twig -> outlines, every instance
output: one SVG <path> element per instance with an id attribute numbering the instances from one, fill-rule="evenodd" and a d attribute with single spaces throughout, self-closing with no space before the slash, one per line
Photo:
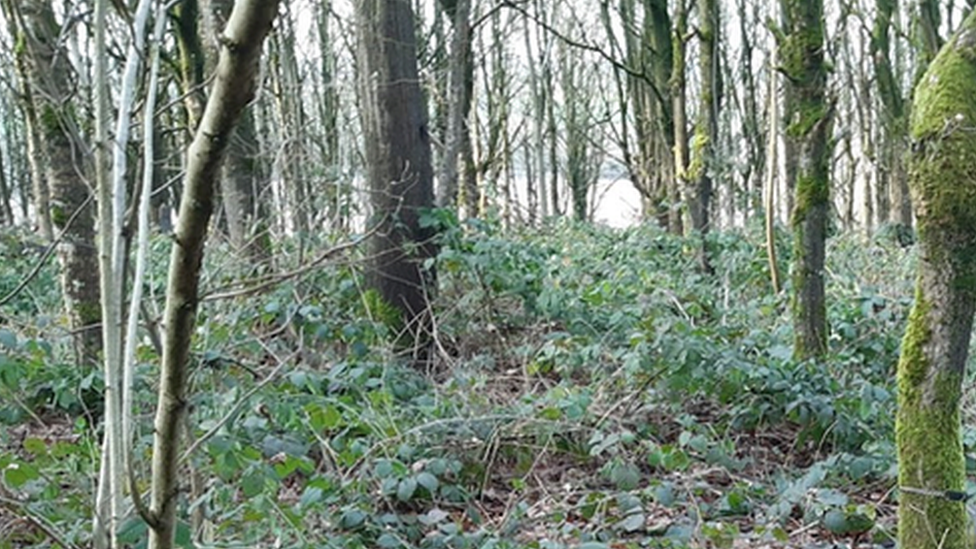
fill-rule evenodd
<path id="1" fill-rule="evenodd" d="M 242 282 L 240 287 L 220 292 L 219 290 L 203 297 L 200 301 L 212 301 L 245 296 L 260 292 L 283 282 L 303 275 L 315 268 L 331 257 L 352 248 L 357 246 L 379 231 L 383 225 L 381 221 L 371 229 L 359 237 L 342 244 L 334 246 L 324 251 L 312 261 L 291 271 L 260 278 L 255 280 Z M 246 284 L 253 284 L 251 287 Z"/>
<path id="2" fill-rule="evenodd" d="M 92 200 L 92 195 L 89 195 L 83 203 L 75 210 L 67 221 L 64 227 L 54 240 L 50 243 L 44 253 L 24 279 L 12 290 L 7 295 L 0 299 L 0 306 L 6 305 L 24 289 L 39 273 L 41 269 L 60 243 L 65 237 L 68 230 L 81 213 Z"/>
<path id="3" fill-rule="evenodd" d="M 25 403 L 12 391 L 4 387 L 3 392 L 5 398 L 8 398 L 24 411 L 42 428 L 47 428 L 48 426 L 38 414 Z"/>
<path id="4" fill-rule="evenodd" d="M 222 417 L 212 428 L 203 435 L 195 440 L 193 444 L 183 452 L 179 459 L 179 463 L 185 463 L 187 459 L 199 449 L 202 444 L 217 434 L 230 420 L 236 416 L 251 397 L 266 386 L 277 377 L 280 372 L 294 357 L 299 356 L 301 352 L 301 347 L 283 359 L 278 359 L 278 364 L 272 372 L 263 380 L 253 387 L 238 400 L 229 412 Z M 273 355 L 267 348 L 264 349 Z"/>

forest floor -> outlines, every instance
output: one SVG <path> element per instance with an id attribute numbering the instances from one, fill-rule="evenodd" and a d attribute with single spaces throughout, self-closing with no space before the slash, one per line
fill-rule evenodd
<path id="1" fill-rule="evenodd" d="M 768 548 L 890 547 L 895 533 L 894 366 L 912 289 L 914 251 L 884 237 L 841 236 L 830 242 L 827 288 L 831 329 L 830 354 L 819 363 L 793 361 L 787 292 L 772 295 L 761 235 L 748 231 L 713 234 L 708 244 L 716 275 L 696 273 L 694 243 L 649 228 L 607 229 L 557 223 L 531 233 L 511 233 L 488 224 L 448 225 L 441 246 L 433 364 L 422 373 L 406 365 L 389 343 L 396 329 L 361 284 L 361 270 L 354 256 L 258 296 L 206 303 L 200 314 L 193 353 L 191 439 L 200 448 L 187 461 L 178 540 L 181 547 L 571 548 Z M 59 318 L 53 265 L 29 285 L 30 293 L 12 303 L 0 331 L 0 547 L 85 546 L 97 460 L 100 372 L 75 368 Z M 140 427 L 133 454 L 140 490 L 147 491 L 156 354 L 148 337 L 140 352 L 137 411 Z M 243 268 L 219 248 L 208 259 L 209 285 L 218 285 Z M 25 257 L 0 274 L 0 293 L 19 282 L 32 260 Z M 122 541 L 143 548 L 147 526 L 134 517 L 126 522 Z M 162 288 L 166 242 L 157 246 L 153 287 Z M 790 257 L 787 234 L 779 240 L 784 273 Z M 966 430 L 966 453 L 976 449 L 976 431 Z"/>

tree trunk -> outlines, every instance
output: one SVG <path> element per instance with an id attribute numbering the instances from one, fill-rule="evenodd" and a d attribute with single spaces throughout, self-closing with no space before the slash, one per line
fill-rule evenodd
<path id="1" fill-rule="evenodd" d="M 758 14 L 750 19 L 747 11 L 748 7 L 756 7 L 745 0 L 737 0 L 737 10 L 739 14 L 742 45 L 740 66 L 743 82 L 743 136 L 747 143 L 747 167 L 743 169 L 743 178 L 747 199 L 744 204 L 744 218 L 747 223 L 754 213 L 762 210 L 763 206 L 762 192 L 767 150 L 764 138 L 777 135 L 778 127 L 764 132 L 760 119 L 759 88 L 753 66 L 752 59 L 755 48 L 754 44 L 757 39 L 752 35 Z"/>
<path id="2" fill-rule="evenodd" d="M 28 71 L 20 75 L 30 88 L 31 113 L 35 116 L 33 123 L 43 155 L 43 174 L 35 174 L 36 178 L 46 181 L 50 191 L 50 221 L 61 237 L 58 249 L 63 293 L 70 327 L 74 335 L 76 351 L 80 363 L 91 364 L 96 362 L 101 349 L 98 267 L 95 246 L 92 199 L 85 177 L 88 152 L 82 146 L 72 98 L 73 88 L 69 78 L 72 72 L 66 51 L 59 39 L 61 31 L 50 3 L 40 0 L 21 0 L 19 8 L 24 26 L 17 35 L 24 45 L 25 62 L 18 66 Z"/>
<path id="3" fill-rule="evenodd" d="M 776 188 L 776 178 L 778 167 L 777 150 L 779 125 L 778 84 L 776 70 L 770 70 L 767 95 L 768 105 L 768 135 L 767 140 L 768 150 L 766 154 L 765 175 L 765 231 L 767 258 L 770 271 L 771 286 L 774 294 L 778 294 L 781 290 L 779 265 L 777 256 L 775 232 L 776 218 L 775 208 Z M 776 58 L 774 50 L 770 64 L 775 66 Z"/>
<path id="4" fill-rule="evenodd" d="M 907 174 L 904 168 L 905 141 L 907 137 L 907 122 L 901 88 L 891 60 L 890 30 L 892 19 L 898 8 L 897 0 L 877 0 L 876 5 L 876 13 L 874 25 L 869 43 L 869 54 L 874 63 L 876 84 L 882 107 L 881 111 L 882 123 L 881 157 L 882 173 L 889 191 L 885 196 L 890 218 L 884 220 L 909 228 L 912 223 L 912 217 L 910 199 L 907 190 Z"/>
<path id="5" fill-rule="evenodd" d="M 332 7 L 331 0 L 319 2 L 316 12 L 317 16 L 317 27 L 321 50 L 320 75 L 321 87 L 317 95 L 321 126 L 321 136 L 315 141 L 319 147 L 319 154 L 326 173 L 326 180 L 328 185 L 327 194 L 329 201 L 327 212 L 330 218 L 332 229 L 348 230 L 350 213 L 350 197 L 348 193 L 348 184 L 344 182 L 341 174 L 342 164 L 339 138 L 340 102 L 337 81 L 337 50 L 336 45 L 340 43 L 333 35 L 335 31 L 329 24 Z"/>
<path id="6" fill-rule="evenodd" d="M 652 102 L 655 121 L 653 145 L 653 183 L 654 209 L 660 225 L 673 233 L 680 233 L 680 228 L 673 223 L 676 218 L 672 213 L 678 209 L 681 200 L 671 196 L 670 189 L 674 172 L 673 161 L 674 137 L 673 106 L 669 85 L 674 67 L 672 33 L 672 23 L 668 10 L 668 0 L 644 0 L 644 39 L 648 46 L 645 50 L 645 63 L 649 65 L 653 88 L 647 92 L 648 98 Z"/>
<path id="7" fill-rule="evenodd" d="M 15 67 L 19 77 L 19 100 L 24 113 L 26 140 L 26 148 L 37 232 L 46 243 L 54 240 L 54 232 L 50 211 L 50 192 L 45 173 L 45 149 L 41 139 L 38 116 L 33 96 L 36 91 L 31 81 L 32 68 L 29 54 L 26 48 L 17 48 L 14 57 Z M 24 36 L 24 31 L 20 27 L 22 20 L 20 13 L 20 4 L 12 0 L 4 0 L 3 9 L 11 34 L 15 37 Z"/>
<path id="8" fill-rule="evenodd" d="M 264 179 L 259 158 L 260 148 L 257 137 L 253 112 L 244 111 L 228 145 L 227 154 L 220 177 L 220 192 L 227 224 L 228 233 L 232 245 L 256 265 L 265 263 L 271 258 L 271 240 L 266 223 L 267 217 L 259 197 Z"/>
<path id="9" fill-rule="evenodd" d="M 943 42 L 939 30 L 941 22 L 940 11 L 940 3 L 936 0 L 918 0 L 917 9 L 913 14 L 912 35 L 918 57 L 916 69 L 916 81 L 920 78 L 941 48 Z"/>
<path id="10" fill-rule="evenodd" d="M 226 26 L 213 88 L 189 151 L 178 225 L 175 232 L 169 271 L 164 319 L 166 327 L 156 414 L 152 468 L 151 524 L 149 549 L 169 549 L 173 547 L 176 524 L 176 506 L 181 488 L 178 476 L 179 434 L 188 399 L 186 394 L 187 362 L 198 303 L 199 276 L 208 226 L 213 209 L 216 176 L 234 124 L 245 107 L 254 97 L 259 58 L 264 40 L 278 11 L 278 0 L 238 0 Z"/>
<path id="11" fill-rule="evenodd" d="M 204 86 L 206 59 L 205 49 L 201 39 L 199 24 L 201 18 L 200 7 L 198 0 L 181 0 L 174 9 L 174 18 L 176 25 L 177 42 L 180 58 L 180 79 L 183 90 L 183 97 L 189 128 L 195 131 L 206 101 Z"/>
<path id="12" fill-rule="evenodd" d="M 687 15 L 686 0 L 677 0 L 674 15 L 674 26 L 672 34 L 673 52 L 673 68 L 670 82 L 674 135 L 674 176 L 669 189 L 669 195 L 674 203 L 680 202 L 689 181 L 688 168 L 689 149 L 688 145 L 685 65 L 686 51 Z M 683 229 L 685 224 L 681 215 L 681 209 L 672 207 L 669 226 L 675 229 Z"/>
<path id="13" fill-rule="evenodd" d="M 379 232 L 372 240 L 373 263 L 368 276 L 368 284 L 386 304 L 397 308 L 405 330 L 399 343 L 413 346 L 418 364 L 423 361 L 429 339 L 430 317 L 426 298 L 434 289 L 433 272 L 422 264 L 436 254 L 431 231 L 419 225 L 419 210 L 433 206 L 433 197 L 430 136 L 423 96 L 419 85 L 413 11 L 409 0 L 362 0 L 358 10 L 360 33 L 360 94 L 367 166 L 372 205 Z"/>
<path id="14" fill-rule="evenodd" d="M 3 151 L 0 149 L 0 212 L 3 216 L 3 223 L 11 226 L 15 223 L 15 219 L 11 204 L 11 190 L 9 184 L 5 167 L 7 164 L 3 156 Z"/>
<path id="15" fill-rule="evenodd" d="M 543 86 L 543 93 L 546 99 L 546 129 L 548 141 L 548 160 L 549 176 L 548 189 L 550 194 L 551 214 L 558 217 L 562 215 L 562 206 L 560 202 L 559 177 L 558 178 L 559 162 L 557 148 L 559 139 L 555 111 L 555 88 L 553 70 L 553 61 L 551 57 L 546 62 L 542 70 Z"/>
<path id="16" fill-rule="evenodd" d="M 566 165 L 566 177 L 574 220 L 581 222 L 589 221 L 589 194 L 599 175 L 599 161 L 592 152 L 589 133 L 592 126 L 592 99 L 585 87 L 592 77 L 587 74 L 585 68 L 586 63 L 569 50 L 567 46 L 561 45 L 559 51 L 563 105 L 564 134 Z"/>
<path id="17" fill-rule="evenodd" d="M 526 146 L 526 155 L 532 158 L 534 162 L 527 162 L 535 174 L 528 183 L 528 191 L 530 204 L 535 199 L 538 205 L 540 216 L 543 220 L 549 215 L 548 199 L 545 182 L 546 160 L 544 152 L 545 120 L 545 97 L 538 68 L 544 61 L 545 52 L 540 39 L 537 45 L 538 51 L 534 57 L 530 32 L 529 17 L 523 19 L 524 25 L 525 47 L 527 58 L 533 60 L 528 65 L 530 94 L 532 98 L 532 138 Z M 536 30 L 537 36 L 542 32 L 537 25 Z M 535 217 L 530 209 L 530 216 Z"/>
<path id="18" fill-rule="evenodd" d="M 785 184 L 782 199 L 785 206 L 785 218 L 792 216 L 796 192 L 795 188 L 798 166 L 798 147 L 797 140 L 788 130 L 791 123 L 790 115 L 796 110 L 794 86 L 788 84 L 783 87 L 782 108 L 783 116 L 781 121 L 783 125 L 783 158 L 784 168 L 783 172 Z M 793 19 L 793 15 L 787 6 L 787 0 L 780 0 L 781 31 L 784 35 L 795 32 L 795 23 Z"/>
<path id="19" fill-rule="evenodd" d="M 452 21 L 453 32 L 451 41 L 448 68 L 447 124 L 441 170 L 439 176 L 439 184 L 437 202 L 440 207 L 451 207 L 456 204 L 459 193 L 459 160 L 463 145 L 464 134 L 469 131 L 467 121 L 471 105 L 472 79 L 473 75 L 469 71 L 469 66 L 473 66 L 471 55 L 471 0 L 440 0 L 445 12 Z M 473 216 L 477 213 L 469 209 L 468 189 L 465 189 L 465 208 L 467 216 Z"/>
<path id="20" fill-rule="evenodd" d="M 662 227 L 669 227 L 669 201 L 667 183 L 673 176 L 673 133 L 669 84 L 673 67 L 671 25 L 665 0 L 643 0 L 643 20 L 638 19 L 634 0 L 625 0 L 620 3 L 620 14 L 624 31 L 625 58 L 628 71 L 626 78 L 627 94 L 630 104 L 622 107 L 633 112 L 633 130 L 636 143 L 635 155 L 628 154 L 630 161 L 628 169 L 632 176 L 632 183 L 641 195 L 642 217 L 647 220 L 658 219 Z"/>
<path id="21" fill-rule="evenodd" d="M 280 167 L 281 177 L 286 187 L 283 189 L 290 202 L 291 218 L 294 230 L 304 239 L 312 227 L 311 220 L 315 207 L 315 198 L 308 188 L 309 180 L 306 167 L 308 149 L 307 126 L 308 122 L 302 95 L 302 87 L 295 48 L 296 36 L 289 17 L 282 17 L 280 27 L 274 30 L 273 51 L 277 56 L 277 62 L 271 64 L 276 98 L 280 119 L 280 132 L 282 154 Z"/>
<path id="22" fill-rule="evenodd" d="M 260 146 L 258 141 L 253 111 L 245 111 L 232 135 L 226 151 L 226 157 L 219 175 L 219 191 L 228 235 L 232 245 L 256 265 L 267 262 L 271 254 L 271 242 L 267 227 L 267 216 L 259 198 L 262 183 L 264 179 L 259 158 Z M 202 47 L 204 66 L 214 66 L 218 52 L 219 37 L 233 8 L 234 0 L 202 0 L 200 15 L 204 37 L 193 42 L 188 38 L 190 46 Z M 187 96 L 197 96 L 201 106 L 205 95 L 201 89 Z"/>
<path id="23" fill-rule="evenodd" d="M 930 66 L 916 88 L 911 124 L 912 152 L 909 166 L 910 182 L 917 208 L 920 250 L 915 300 L 905 333 L 898 368 L 899 403 L 896 426 L 899 467 L 899 546 L 904 549 L 960 549 L 973 547 L 964 498 L 953 499 L 953 494 L 965 494 L 965 466 L 960 430 L 960 400 L 976 302 L 976 191 L 976 136 L 969 130 L 976 122 L 976 106 L 971 99 L 976 93 L 976 16 L 971 14 Z"/>
<path id="24" fill-rule="evenodd" d="M 109 134 L 110 116 L 110 96 L 107 64 L 108 58 L 106 34 L 107 0 L 94 0 L 93 43 L 94 57 L 92 82 L 94 110 L 94 159 L 97 200 L 98 233 L 97 237 L 102 319 L 119 319 L 122 310 L 121 291 L 113 276 L 112 261 L 113 238 L 112 193 L 110 159 L 112 146 Z M 121 489 L 114 465 L 120 465 L 121 460 L 112 457 L 118 431 L 108 428 L 103 439 L 98 484 L 95 500 L 92 543 L 94 549 L 104 549 L 117 546 L 119 518 L 114 511 L 121 506 Z M 105 419 L 121 426 L 119 394 L 119 368 L 122 350 L 121 323 L 106 321 L 102 328 L 103 342 L 103 367 L 106 391 Z"/>
<path id="25" fill-rule="evenodd" d="M 705 245 L 704 235 L 711 229 L 711 203 L 713 192 L 712 172 L 714 163 L 714 151 L 717 143 L 719 106 L 721 101 L 718 44 L 719 22 L 719 8 L 716 0 L 698 0 L 698 32 L 700 48 L 699 59 L 699 74 L 701 85 L 699 97 L 699 106 L 691 146 L 691 162 L 688 175 L 689 182 L 692 186 L 689 190 L 688 202 L 692 225 L 691 229 L 697 233 L 701 239 L 701 248 L 698 253 L 700 266 L 704 272 L 710 272 L 711 268 Z"/>
<path id="26" fill-rule="evenodd" d="M 792 102 L 787 113 L 788 126 L 787 133 L 796 141 L 796 197 L 791 221 L 794 233 L 793 282 L 794 291 L 793 308 L 795 338 L 794 355 L 799 360 L 822 356 L 827 351 L 827 327 L 824 291 L 824 267 L 827 220 L 830 204 L 829 168 L 830 152 L 828 143 L 832 114 L 826 99 L 826 68 L 824 56 L 823 1 L 783 0 L 782 8 L 792 23 L 792 28 L 780 37 L 778 58 L 791 90 Z"/>

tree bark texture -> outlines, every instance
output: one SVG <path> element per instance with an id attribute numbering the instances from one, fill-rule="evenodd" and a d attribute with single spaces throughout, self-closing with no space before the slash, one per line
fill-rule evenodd
<path id="1" fill-rule="evenodd" d="M 35 176 L 46 181 L 49 192 L 50 221 L 61 237 L 58 254 L 64 299 L 70 327 L 75 336 L 76 351 L 80 360 L 91 364 L 97 360 L 101 347 L 98 265 L 95 250 L 93 203 L 86 179 L 88 151 L 81 146 L 74 106 L 74 91 L 71 76 L 73 72 L 66 50 L 60 40 L 60 28 L 50 2 L 39 0 L 22 0 L 19 8 L 23 23 L 19 36 L 23 41 L 26 73 L 20 75 L 30 88 L 34 126 L 42 154 L 43 173 Z"/>
<path id="2" fill-rule="evenodd" d="M 206 61 L 206 49 L 201 39 L 200 26 L 201 14 L 198 0 L 181 0 L 173 10 L 179 56 L 180 78 L 183 90 L 188 127 L 192 130 L 197 127 L 206 101 L 206 95 L 203 85 L 205 77 Z"/>
<path id="3" fill-rule="evenodd" d="M 439 181 L 438 205 L 442 207 L 452 207 L 456 204 L 459 193 L 459 160 L 465 134 L 469 132 L 467 120 L 470 115 L 471 99 L 473 88 L 473 60 L 471 56 L 471 0 L 454 0 L 448 3 L 442 0 L 441 4 L 452 21 L 453 32 L 451 41 L 448 68 L 448 115 L 445 137 L 445 149 L 442 156 L 442 165 Z M 472 198 L 477 204 L 477 197 L 467 197 L 467 191 L 465 209 L 468 216 L 474 216 L 478 212 L 470 208 Z"/>
<path id="4" fill-rule="evenodd" d="M 164 320 L 166 327 L 155 425 L 150 512 L 156 522 L 150 530 L 149 549 L 168 549 L 173 546 L 176 523 L 176 505 L 180 488 L 177 460 L 181 420 L 186 412 L 187 359 L 198 305 L 199 276 L 208 226 L 214 206 L 215 182 L 234 125 L 245 107 L 254 97 L 259 58 L 264 40 L 278 11 L 278 0 L 238 0 L 221 38 L 221 51 L 212 90 L 193 141 L 189 148 L 178 224 L 175 231 L 168 278 Z"/>
<path id="5" fill-rule="evenodd" d="M 430 137 L 425 105 L 418 78 L 413 9 L 409 0 L 361 0 L 358 11 L 360 35 L 360 93 L 368 178 L 372 207 L 379 230 L 371 242 L 373 261 L 368 277 L 368 283 L 385 303 L 397 308 L 402 318 L 408 343 L 423 348 L 427 339 L 430 320 L 426 297 L 433 287 L 433 272 L 425 268 L 424 261 L 436 255 L 431 230 L 420 227 L 419 218 L 420 210 L 434 205 Z"/>
<path id="6" fill-rule="evenodd" d="M 259 143 L 257 137 L 253 113 L 244 111 L 228 145 L 227 156 L 220 178 L 221 186 L 221 197 L 227 224 L 228 234 L 232 244 L 256 265 L 264 263 L 271 257 L 271 243 L 266 221 L 267 216 L 259 198 L 264 179 L 259 158 Z"/>
<path id="7" fill-rule="evenodd" d="M 976 124 L 976 104 L 971 100 L 976 92 L 976 15 L 971 14 L 935 59 L 916 88 L 911 123 L 912 152 L 909 164 L 910 183 L 916 205 L 920 248 L 915 300 L 904 337 L 898 368 L 899 407 L 895 426 L 899 463 L 899 546 L 904 549 L 960 549 L 974 546 L 964 501 L 952 501 L 941 494 L 965 491 L 965 467 L 960 430 L 960 400 L 976 301 L 976 135 L 971 130 Z"/>
<path id="8" fill-rule="evenodd" d="M 713 191 L 712 173 L 714 165 L 714 154 L 718 137 L 718 118 L 721 99 L 721 83 L 718 46 L 719 24 L 719 7 L 716 0 L 698 0 L 698 33 L 700 47 L 699 58 L 699 75 L 701 86 L 698 111 L 692 137 L 688 173 L 688 181 L 691 186 L 688 192 L 688 203 L 692 230 L 700 236 L 699 264 L 703 272 L 710 272 L 711 268 L 703 236 L 711 229 L 711 206 Z"/>
<path id="9" fill-rule="evenodd" d="M 796 142 L 795 202 L 791 221 L 794 235 L 793 282 L 794 356 L 800 360 L 822 356 L 827 350 L 827 328 L 824 283 L 825 242 L 830 201 L 829 168 L 830 153 L 829 144 L 831 113 L 827 103 L 826 88 L 826 66 L 824 56 L 823 1 L 783 0 L 782 7 L 792 23 L 790 32 L 781 34 L 778 49 L 781 71 L 785 74 L 792 99 L 786 114 L 788 136 Z"/>
<path id="10" fill-rule="evenodd" d="M 688 169 L 689 159 L 687 124 L 687 99 L 685 66 L 686 56 L 687 10 L 686 0 L 677 0 L 674 15 L 674 25 L 672 33 L 673 68 L 669 84 L 671 94 L 674 138 L 674 177 L 668 194 L 674 202 L 680 201 L 688 184 Z M 684 229 L 684 224 L 678 208 L 673 208 L 669 220 L 669 226 L 676 229 Z"/>
<path id="11" fill-rule="evenodd" d="M 939 30 L 941 24 L 940 3 L 936 0 L 919 0 L 916 4 L 916 10 L 913 14 L 912 23 L 913 39 L 918 56 L 917 65 L 917 77 L 920 78 L 941 48 L 943 43 Z"/>
<path id="12" fill-rule="evenodd" d="M 873 60 L 877 90 L 881 101 L 882 135 L 881 162 L 882 172 L 879 176 L 886 178 L 890 201 L 890 222 L 905 227 L 912 227 L 912 213 L 906 173 L 904 166 L 907 136 L 907 122 L 904 99 L 894 65 L 891 61 L 892 49 L 890 41 L 890 30 L 893 18 L 898 8 L 897 0 L 876 0 L 876 14 L 869 44 L 869 52 Z"/>

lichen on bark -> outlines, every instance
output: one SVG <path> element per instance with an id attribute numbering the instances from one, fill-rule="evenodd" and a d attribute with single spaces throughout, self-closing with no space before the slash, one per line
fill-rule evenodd
<path id="1" fill-rule="evenodd" d="M 960 398 L 976 302 L 976 131 L 976 105 L 971 99 L 976 92 L 976 14 L 971 14 L 929 67 L 916 89 L 911 122 L 912 153 L 909 162 L 909 180 L 917 210 L 920 253 L 915 300 L 904 338 L 898 368 L 899 407 L 896 420 L 900 493 L 899 516 L 899 543 L 903 549 L 960 549 L 974 546 L 964 503 L 939 496 L 947 491 L 962 492 L 965 481 L 965 465 L 960 434 Z"/>

